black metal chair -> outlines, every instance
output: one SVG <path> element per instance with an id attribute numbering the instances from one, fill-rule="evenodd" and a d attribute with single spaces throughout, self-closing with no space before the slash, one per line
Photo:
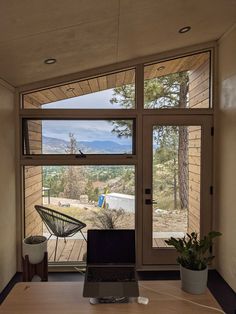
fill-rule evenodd
<path id="1" fill-rule="evenodd" d="M 58 243 L 58 238 L 63 238 L 70 237 L 79 232 L 81 233 L 85 241 L 87 241 L 84 235 L 81 230 L 82 229 L 87 226 L 86 225 L 86 224 L 70 216 L 40 205 L 35 205 L 35 208 L 38 213 L 42 219 L 42 220 L 46 226 L 50 234 L 50 235 L 48 239 L 49 240 L 53 234 L 57 237 L 55 250 L 54 261 L 56 260 L 57 247 Z"/>

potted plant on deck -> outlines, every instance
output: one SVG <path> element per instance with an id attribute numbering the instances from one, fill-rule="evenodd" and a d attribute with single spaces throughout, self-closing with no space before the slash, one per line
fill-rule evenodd
<path id="1" fill-rule="evenodd" d="M 24 239 L 23 242 L 23 257 L 24 259 L 26 255 L 28 255 L 29 261 L 32 264 L 37 264 L 41 262 L 44 258 L 45 251 L 46 253 L 47 251 L 47 239 L 45 236 L 39 235 L 33 235 L 35 236 L 30 236 Z"/>
<path id="2" fill-rule="evenodd" d="M 212 231 L 205 236 L 201 239 L 198 238 L 198 235 L 195 231 L 190 234 L 187 233 L 183 238 L 171 238 L 164 241 L 169 245 L 174 246 L 179 254 L 177 261 L 180 265 L 180 273 L 181 277 L 182 289 L 187 292 L 194 294 L 199 294 L 203 293 L 206 289 L 207 285 L 208 271 L 208 264 L 212 261 L 214 257 L 211 252 L 214 238 L 220 236 L 221 234 L 220 232 Z"/>

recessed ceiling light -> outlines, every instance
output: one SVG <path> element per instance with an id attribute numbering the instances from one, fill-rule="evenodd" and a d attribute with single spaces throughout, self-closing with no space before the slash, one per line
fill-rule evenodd
<path id="1" fill-rule="evenodd" d="M 157 71 L 161 71 L 165 69 L 165 66 L 161 66 L 157 68 Z"/>
<path id="2" fill-rule="evenodd" d="M 191 29 L 191 27 L 190 26 L 186 26 L 180 29 L 179 30 L 178 32 L 182 34 L 183 33 L 189 32 Z"/>
<path id="3" fill-rule="evenodd" d="M 43 63 L 48 64 L 53 64 L 57 62 L 58 61 L 54 58 L 49 58 L 43 61 L 45 62 Z"/>
<path id="4" fill-rule="evenodd" d="M 75 88 L 71 87 L 67 89 L 66 90 L 66 91 L 71 92 L 72 92 L 76 89 Z"/>

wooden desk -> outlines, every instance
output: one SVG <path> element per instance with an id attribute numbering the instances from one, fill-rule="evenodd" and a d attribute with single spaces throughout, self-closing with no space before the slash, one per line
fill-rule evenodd
<path id="1" fill-rule="evenodd" d="M 20 283 L 16 284 L 6 299 L 0 307 L 0 314 L 91 314 L 104 314 L 109 313 L 116 314 L 120 313 L 139 314 L 137 313 L 148 314 L 199 314 L 203 313 L 207 314 L 223 312 L 218 304 L 209 291 L 202 295 L 191 295 L 184 292 L 180 289 L 180 281 L 143 281 L 139 283 L 140 287 L 140 295 L 145 296 L 149 298 L 149 304 L 145 305 L 137 304 L 136 302 L 128 304 L 106 304 L 90 305 L 88 299 L 82 297 L 83 282 L 40 282 Z M 192 302 L 205 305 L 219 309 L 217 310 L 206 308 L 198 305 Z"/>

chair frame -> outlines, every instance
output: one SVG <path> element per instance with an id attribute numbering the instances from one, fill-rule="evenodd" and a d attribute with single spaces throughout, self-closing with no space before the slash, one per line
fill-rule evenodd
<path id="1" fill-rule="evenodd" d="M 41 205 L 35 205 L 35 208 L 38 213 L 50 234 L 50 235 L 47 240 L 49 240 L 54 234 L 56 237 L 56 244 L 55 248 L 54 261 L 56 261 L 56 256 L 58 244 L 58 238 L 64 238 L 64 241 L 66 241 L 66 237 L 71 237 L 78 232 L 80 232 L 83 237 L 83 238 L 87 243 L 87 241 L 82 231 L 80 230 L 86 227 L 86 224 L 75 218 L 55 210 Z M 81 228 L 80 229 L 76 228 L 77 229 L 65 237 L 64 236 L 60 236 L 53 233 L 47 223 L 44 219 L 42 213 L 43 212 L 52 217 L 56 217 L 57 219 L 67 223 L 80 224 Z"/>

